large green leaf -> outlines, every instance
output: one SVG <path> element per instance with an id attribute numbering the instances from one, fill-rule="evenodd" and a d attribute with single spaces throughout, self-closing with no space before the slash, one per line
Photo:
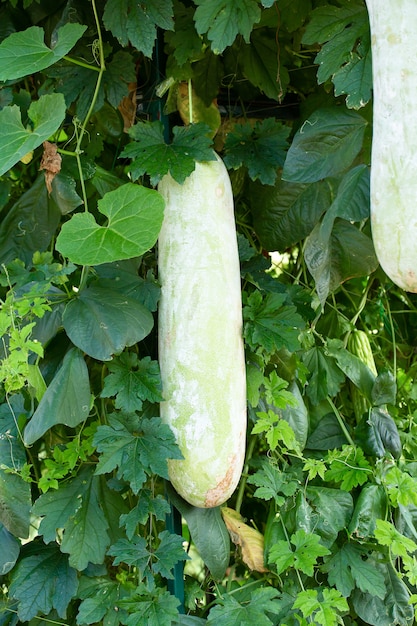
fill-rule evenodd
<path id="1" fill-rule="evenodd" d="M 335 585 L 338 590 L 346 597 L 350 595 L 353 589 L 357 587 L 365 593 L 369 593 L 382 599 L 385 597 L 386 591 L 384 579 L 384 575 L 375 568 L 375 563 L 363 557 L 366 557 L 366 550 L 355 544 L 346 543 L 327 560 L 321 570 L 328 572 L 328 580 L 330 585 Z"/>
<path id="2" fill-rule="evenodd" d="M 346 103 L 348 107 L 357 109 L 365 105 L 370 100 L 372 83 L 371 50 L 369 32 L 369 21 L 365 6 L 362 2 L 353 2 L 340 7 L 328 5 L 322 6 L 313 11 L 302 40 L 306 44 L 321 43 L 321 47 L 315 59 L 318 66 L 317 79 L 320 84 L 331 78 L 335 86 L 335 95 L 347 94 Z"/>
<path id="3" fill-rule="evenodd" d="M 166 30 L 173 30 L 172 5 L 172 0 L 147 0 L 146 6 L 133 0 L 107 0 L 104 10 L 103 17 L 104 26 L 117 38 L 121 45 L 126 47 L 129 42 L 138 50 L 151 58 L 157 33 L 157 27 Z"/>
<path id="4" fill-rule="evenodd" d="M 73 348 L 66 353 L 61 366 L 46 390 L 33 416 L 27 425 L 24 432 L 24 438 L 26 445 L 31 445 L 41 437 L 48 429 L 57 424 L 64 424 L 73 428 L 87 418 L 90 410 L 90 390 L 88 370 L 82 354 L 79 349 Z"/>
<path id="5" fill-rule="evenodd" d="M 178 495 L 169 484 L 167 487 L 169 497 L 174 505 L 185 519 L 193 541 L 201 557 L 215 579 L 222 579 L 224 576 L 229 563 L 230 555 L 230 538 L 219 507 L 205 509 L 195 507 L 189 504 Z"/>
<path id="6" fill-rule="evenodd" d="M 134 181 L 145 173 L 149 174 L 151 183 L 156 185 L 166 173 L 170 172 L 171 176 L 181 185 L 194 170 L 196 161 L 210 161 L 216 158 L 211 147 L 210 127 L 203 123 L 197 123 L 181 127 L 176 125 L 173 129 L 173 138 L 170 144 L 165 143 L 163 122 L 156 121 L 154 122 L 139 122 L 130 129 L 129 134 L 135 141 L 127 145 L 120 156 L 134 159 L 129 167 Z"/>
<path id="7" fill-rule="evenodd" d="M 33 184 L 13 205 L 0 223 L 0 257 L 3 263 L 7 263 L 17 258 L 21 259 L 27 264 L 31 263 L 34 252 L 47 249 L 58 226 L 61 216 L 60 210 L 52 197 L 48 194 L 43 175 L 37 178 Z M 0 136 L 0 145 L 2 140 Z"/>
<path id="8" fill-rule="evenodd" d="M 67 556 L 62 554 L 58 546 L 56 544 L 49 546 L 38 546 L 36 553 L 30 554 L 21 560 L 12 574 L 10 589 L 10 595 L 18 601 L 18 614 L 23 623 L 39 614 L 47 615 L 54 607 L 60 617 L 65 619 L 68 604 L 76 592 L 78 584 L 76 571 L 69 566 Z"/>
<path id="9" fill-rule="evenodd" d="M 89 562 L 97 564 L 103 563 L 106 551 L 110 544 L 110 540 L 108 532 L 109 524 L 103 509 L 102 494 L 100 483 L 100 477 L 94 476 L 94 467 L 84 467 L 76 477 L 61 485 L 57 491 L 49 491 L 38 498 L 33 507 L 33 514 L 42 517 L 39 528 L 39 534 L 43 535 L 45 544 L 55 540 L 57 531 L 63 530 L 61 551 L 70 555 L 69 562 L 71 566 L 81 571 L 85 569 Z"/>
<path id="10" fill-rule="evenodd" d="M 315 406 L 329 395 L 334 396 L 338 393 L 345 378 L 332 357 L 326 355 L 322 347 L 313 347 L 306 351 L 302 356 L 303 361 L 310 373 L 307 389 L 307 395 Z"/>
<path id="11" fill-rule="evenodd" d="M 0 43 L 0 81 L 18 79 L 41 71 L 55 63 L 69 52 L 88 27 L 77 23 L 67 23 L 58 29 L 56 42 L 49 48 L 44 42 L 44 32 L 42 28 L 33 26 L 23 31 L 13 33 Z"/>
<path id="12" fill-rule="evenodd" d="M 278 181 L 273 188 L 256 183 L 249 186 L 248 198 L 253 218 L 253 226 L 264 248 L 269 251 L 283 251 L 300 241 L 309 235 L 321 216 L 331 204 L 331 189 L 327 181 L 319 181 L 313 184 L 303 183 L 291 183 L 284 181 Z"/>
<path id="13" fill-rule="evenodd" d="M 359 424 L 355 432 L 357 439 L 364 450 L 369 454 L 379 457 L 384 457 L 388 450 L 396 459 L 401 455 L 402 448 L 399 433 L 396 425 L 393 419 L 385 409 L 377 407 L 373 407 L 370 412 L 368 417 Z"/>
<path id="14" fill-rule="evenodd" d="M 352 597 L 353 608 L 361 620 L 372 626 L 391 626 L 394 624 L 398 626 L 410 626 L 413 622 L 413 609 L 409 602 L 410 594 L 405 584 L 398 575 L 397 571 L 393 567 L 390 563 L 381 563 L 379 562 L 374 564 L 384 576 L 387 592 L 383 600 L 373 593 L 365 593 L 357 589 L 353 592 Z"/>
<path id="15" fill-rule="evenodd" d="M 155 243 L 162 225 L 164 202 L 162 196 L 156 191 L 130 183 L 126 184 L 108 193 L 98 201 L 98 210 L 109 219 L 106 226 L 99 225 L 92 214 L 85 212 L 74 215 L 62 228 L 56 243 L 56 249 L 73 262 L 82 265 L 97 265 L 139 256 L 151 248 Z"/>
<path id="16" fill-rule="evenodd" d="M 326 546 L 331 547 L 338 535 L 340 531 L 346 527 L 351 517 L 353 509 L 353 502 L 351 494 L 340 490 L 317 486 L 309 486 L 306 490 L 306 499 L 310 507 L 310 516 L 308 521 L 303 519 L 302 514 L 297 514 L 297 521 L 299 525 L 310 532 L 314 532 L 321 536 L 322 543 Z"/>
<path id="17" fill-rule="evenodd" d="M 161 421 L 159 417 L 144 419 L 138 424 L 137 418 L 129 425 L 126 416 L 109 416 L 107 425 L 99 426 L 94 437 L 94 443 L 101 454 L 96 469 L 96 475 L 110 473 L 117 468 L 119 478 L 128 481 L 133 492 L 138 493 L 142 487 L 148 475 L 156 474 L 164 478 L 168 478 L 167 458 L 178 459 L 182 457 L 172 432 L 168 426 Z"/>
<path id="18" fill-rule="evenodd" d="M 238 34 L 242 34 L 246 42 L 249 43 L 251 32 L 254 24 L 259 21 L 261 14 L 260 8 L 256 0 L 195 0 L 197 7 L 194 17 L 197 31 L 200 35 L 207 33 L 207 37 L 212 43 L 212 49 L 216 54 L 220 54 L 224 51 L 226 47 L 231 45 Z"/>
<path id="19" fill-rule="evenodd" d="M 239 52 L 239 61 L 241 65 L 242 72 L 247 79 L 269 98 L 280 101 L 285 94 L 289 81 L 289 75 L 286 67 L 278 62 L 279 56 L 279 52 L 277 47 L 276 34 L 273 29 L 256 29 L 252 34 L 250 44 L 242 46 Z"/>
<path id="20" fill-rule="evenodd" d="M 294 182 L 314 182 L 329 176 L 333 176 L 348 168 L 361 149 L 367 121 L 356 112 L 340 108 L 326 108 L 315 111 L 303 124 L 296 134 L 288 152 L 282 175 L 283 180 Z"/>
<path id="21" fill-rule="evenodd" d="M 356 537 L 360 540 L 367 539 L 373 537 L 377 519 L 384 519 L 385 513 L 387 509 L 387 497 L 383 485 L 369 484 L 365 484 L 362 488 L 356 503 L 348 529 L 350 535 Z"/>
<path id="22" fill-rule="evenodd" d="M 337 448 L 347 443 L 346 438 L 334 413 L 328 413 L 322 417 L 317 426 L 311 433 L 308 438 L 306 445 L 307 448 L 313 450 L 327 450 Z"/>
<path id="23" fill-rule="evenodd" d="M 375 382 L 375 376 L 368 366 L 359 358 L 348 351 L 343 345 L 342 341 L 335 339 L 329 339 L 326 344 L 326 353 L 335 358 L 338 365 L 342 371 L 360 390 L 367 399 L 371 401 L 372 390 Z"/>
<path id="24" fill-rule="evenodd" d="M 254 126 L 248 123 L 244 124 L 236 124 L 233 129 L 227 136 L 225 144 L 225 154 L 224 161 L 227 167 L 237 169 L 243 165 L 247 167 L 249 175 L 252 180 L 258 180 L 265 185 L 273 185 L 276 179 L 278 167 L 283 165 L 285 158 L 289 128 L 271 118 L 261 121 L 257 121 Z"/>
<path id="25" fill-rule="evenodd" d="M 63 325 L 69 337 L 74 344 L 90 356 L 98 360 L 107 361 L 112 359 L 113 355 L 121 353 L 126 346 L 130 346 L 140 341 L 149 334 L 153 326 L 153 316 L 145 307 L 135 300 L 126 296 L 122 293 L 106 288 L 98 282 L 81 291 L 79 295 L 68 303 L 63 315 Z"/>
<path id="26" fill-rule="evenodd" d="M 279 613 L 282 605 L 279 597 L 279 591 L 270 586 L 255 589 L 251 594 L 249 599 L 241 603 L 231 594 L 224 594 L 219 598 L 218 602 L 210 611 L 207 622 L 208 626 L 255 626 L 272 626 L 275 622 L 270 619 L 268 615 Z"/>
<path id="27" fill-rule="evenodd" d="M 331 233 L 325 232 L 318 223 L 306 241 L 304 255 L 307 266 L 315 281 L 317 294 L 323 306 L 329 293 L 338 288 L 344 281 L 356 277 L 369 275 L 377 269 L 378 263 L 371 239 L 349 222 L 338 219 L 334 224 Z"/>
<path id="28" fill-rule="evenodd" d="M 0 175 L 2 175 L 28 153 L 38 147 L 56 131 L 64 120 L 66 109 L 64 98 L 62 94 L 51 94 L 41 96 L 38 101 L 33 101 L 28 110 L 28 115 L 33 127 L 25 127 L 22 122 L 20 108 L 16 105 L 4 107 L 0 112 L 0 125 L 1 129 L 0 142 Z"/>

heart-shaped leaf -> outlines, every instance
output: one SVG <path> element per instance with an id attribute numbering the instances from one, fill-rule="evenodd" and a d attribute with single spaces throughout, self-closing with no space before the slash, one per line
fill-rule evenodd
<path id="1" fill-rule="evenodd" d="M 37 101 L 33 101 L 28 110 L 28 116 L 33 124 L 33 128 L 26 127 L 22 124 L 20 108 L 16 105 L 4 107 L 0 112 L 0 175 L 2 175 L 27 154 L 39 146 L 57 130 L 65 117 L 66 107 L 63 94 L 57 94 L 42 95 Z"/>
<path id="2" fill-rule="evenodd" d="M 18 79 L 42 70 L 55 63 L 68 53 L 85 31 L 87 26 L 76 23 L 67 23 L 58 29 L 57 40 L 53 47 L 49 48 L 44 42 L 44 30 L 37 26 L 32 26 L 24 31 L 11 33 L 0 45 L 0 81 Z"/>
<path id="3" fill-rule="evenodd" d="M 74 263 L 82 265 L 97 265 L 136 257 L 141 255 L 152 247 L 156 241 L 162 224 L 164 204 L 162 196 L 156 191 L 132 183 L 128 183 L 108 193 L 98 202 L 98 210 L 109 219 L 106 226 L 99 225 L 91 213 L 79 213 L 73 216 L 68 222 L 64 224 L 57 239 L 56 247 L 62 255 L 68 258 Z"/>

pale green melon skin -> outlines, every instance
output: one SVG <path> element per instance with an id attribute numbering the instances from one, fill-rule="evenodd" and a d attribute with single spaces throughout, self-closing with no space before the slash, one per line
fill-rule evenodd
<path id="1" fill-rule="evenodd" d="M 374 113 L 371 168 L 371 223 L 373 239 L 377 256 L 384 271 L 397 285 L 408 291 L 417 292 L 417 100 L 417 75 L 416 70 L 417 48 L 417 0 L 366 0 L 370 20 L 373 64 Z"/>
<path id="2" fill-rule="evenodd" d="M 240 272 L 230 179 L 223 163 L 217 155 L 215 161 L 196 164 L 195 170 L 181 186 L 168 175 L 163 178 L 158 188 L 166 203 L 163 223 L 158 242 L 158 264 L 161 295 L 159 310 L 159 354 L 164 400 L 160 408 L 162 420 L 170 426 L 185 460 L 169 460 L 169 477 L 176 491 L 189 503 L 198 507 L 213 507 L 224 503 L 234 491 L 241 475 L 245 451 L 246 429 L 246 385 L 243 341 Z"/>

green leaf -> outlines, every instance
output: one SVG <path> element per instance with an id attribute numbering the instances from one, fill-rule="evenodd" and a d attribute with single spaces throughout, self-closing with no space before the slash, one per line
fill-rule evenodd
<path id="1" fill-rule="evenodd" d="M 20 543 L 0 522 L 0 576 L 3 576 L 13 569 L 20 554 Z"/>
<path id="2" fill-rule="evenodd" d="M 135 60 L 133 55 L 127 51 L 119 50 L 113 56 L 110 62 L 106 62 L 106 71 L 103 76 L 103 85 L 108 102 L 116 109 L 124 97 L 129 95 L 129 84 L 136 80 Z"/>
<path id="3" fill-rule="evenodd" d="M 148 475 L 156 474 L 168 479 L 167 458 L 177 459 L 182 458 L 181 454 L 175 442 L 175 438 L 169 427 L 161 422 L 160 418 L 142 419 L 139 424 L 134 424 L 130 431 L 127 426 L 114 416 L 109 416 L 108 425 L 100 426 L 97 430 L 93 441 L 101 455 L 96 470 L 96 475 L 111 472 L 118 467 L 118 477 L 123 478 L 129 482 L 133 492 L 138 493 L 146 479 Z"/>
<path id="4" fill-rule="evenodd" d="M 72 347 L 65 356 L 60 367 L 45 392 L 35 412 L 25 428 L 24 435 L 25 445 L 31 445 L 41 437 L 50 428 L 58 424 L 64 424 L 73 428 L 88 417 L 91 397 L 88 372 L 87 366 L 80 351 Z"/>
<path id="5" fill-rule="evenodd" d="M 15 395 L 9 396 L 8 401 L 0 405 L 0 462 L 4 469 L 8 468 L 19 471 L 26 462 L 26 452 L 18 428 L 18 423 L 28 413 L 25 409 L 23 395 Z"/>
<path id="6" fill-rule="evenodd" d="M 78 296 L 70 301 L 65 309 L 62 320 L 65 331 L 73 343 L 90 356 L 98 360 L 105 361 L 111 360 L 114 354 L 120 354 L 125 347 L 133 345 L 143 339 L 151 332 L 153 325 L 153 316 L 145 307 L 135 300 L 124 295 L 120 292 L 111 290 L 98 281 L 87 288 L 81 291 Z"/>
<path id="7" fill-rule="evenodd" d="M 399 467 L 395 466 L 388 470 L 385 476 L 386 487 L 390 502 L 395 507 L 401 506 L 406 507 L 410 505 L 417 505 L 417 479 L 411 476 L 406 471 L 402 471 Z"/>
<path id="8" fill-rule="evenodd" d="M 294 380 L 289 387 L 289 392 L 293 394 L 295 400 L 295 404 L 288 403 L 283 409 L 281 413 L 283 419 L 288 422 L 294 433 L 297 442 L 301 450 L 303 450 L 306 444 L 309 427 L 309 416 L 308 411 L 301 394 L 297 383 Z"/>
<path id="9" fill-rule="evenodd" d="M 171 626 L 173 621 L 179 616 L 178 607 L 180 603 L 178 599 L 162 588 L 158 588 L 152 593 L 145 589 L 140 588 L 137 593 L 131 595 L 128 599 L 119 601 L 119 605 L 123 608 L 129 611 L 129 616 L 124 623 L 128 626 L 167 626 Z"/>
<path id="10" fill-rule="evenodd" d="M 223 579 L 230 560 L 230 538 L 219 507 L 209 508 L 200 508 L 190 505 L 175 492 L 169 483 L 167 489 L 170 500 L 186 521 L 192 540 L 205 564 L 208 568 L 213 578 L 219 580 Z"/>
<path id="11" fill-rule="evenodd" d="M 387 370 L 379 374 L 375 380 L 372 390 L 372 401 L 374 405 L 379 406 L 387 404 L 395 405 L 396 401 L 397 387 L 395 378 L 391 371 Z"/>
<path id="12" fill-rule="evenodd" d="M 75 23 L 67 23 L 57 30 L 57 38 L 51 48 L 45 45 L 43 28 L 33 26 L 23 31 L 13 33 L 3 40 L 0 46 L 0 81 L 4 81 L 21 78 L 41 71 L 55 63 L 68 53 L 86 30 L 87 26 Z"/>
<path id="13" fill-rule="evenodd" d="M 354 448 L 350 445 L 344 445 L 341 451 L 336 450 L 327 454 L 330 461 L 330 467 L 326 472 L 325 477 L 326 481 L 340 483 L 340 488 L 345 491 L 350 491 L 355 487 L 362 485 L 367 481 L 372 471 L 371 467 L 364 454 L 361 448 Z"/>
<path id="14" fill-rule="evenodd" d="M 372 240 L 347 220 L 338 219 L 335 222 L 331 233 L 322 230 L 321 225 L 317 225 L 307 239 L 304 251 L 304 258 L 308 268 L 315 281 L 317 293 L 323 306 L 329 294 L 339 287 L 345 281 L 353 278 L 371 274 L 378 268 L 378 262 Z"/>
<path id="15" fill-rule="evenodd" d="M 164 128 L 160 121 L 151 123 L 139 122 L 129 130 L 129 134 L 134 141 L 126 146 L 120 156 L 134 159 L 129 168 L 133 178 L 136 179 L 146 173 L 150 176 L 151 184 L 156 185 L 166 173 L 170 172 L 172 177 L 180 184 L 195 170 L 195 161 L 201 162 L 215 160 L 215 156 L 211 148 L 210 128 L 202 123 L 193 124 L 181 127 L 175 126 L 173 130 L 173 139 L 171 144 L 166 143 L 164 137 Z"/>
<path id="16" fill-rule="evenodd" d="M 335 95 L 348 94 L 346 105 L 352 108 L 359 108 L 368 102 L 371 94 L 372 76 L 370 53 L 369 22 L 366 10 L 362 3 L 354 3 L 340 7 L 326 5 L 313 11 L 302 40 L 306 44 L 318 43 L 323 44 L 315 59 L 318 66 L 317 80 L 319 84 L 331 78 L 335 86 Z"/>
<path id="17" fill-rule="evenodd" d="M 370 559 L 363 559 L 366 554 L 366 550 L 360 546 L 353 543 L 348 543 L 343 545 L 340 549 L 327 560 L 321 569 L 328 573 L 328 581 L 330 585 L 335 586 L 345 597 L 349 597 L 354 587 L 358 587 L 361 591 L 369 593 L 383 599 L 385 596 L 386 591 L 383 574 L 379 570 L 375 568 L 375 563 Z"/>
<path id="18" fill-rule="evenodd" d="M 309 235 L 321 216 L 331 203 L 331 192 L 329 184 L 323 180 L 312 184 L 304 183 L 291 183 L 284 181 L 278 181 L 272 188 L 258 183 L 249 186 L 248 197 L 253 218 L 254 228 L 264 248 L 269 251 L 283 251 L 297 243 Z"/>
<path id="19" fill-rule="evenodd" d="M 119 603 L 131 593 L 131 589 L 128 584 L 124 584 L 102 577 L 81 577 L 77 595 L 82 601 L 79 606 L 77 617 L 77 624 L 83 625 L 88 624 L 101 623 L 101 618 L 106 626 L 117 626 L 127 619 L 127 613 L 124 609 L 120 607 Z"/>
<path id="20" fill-rule="evenodd" d="M 106 29 L 111 31 L 123 47 L 127 46 L 129 42 L 139 51 L 144 53 L 146 57 L 151 57 L 155 43 L 158 27 L 164 30 L 173 30 L 173 19 L 172 0 L 147 0 L 146 7 L 132 0 L 107 0 L 103 15 L 103 21 Z"/>
<path id="21" fill-rule="evenodd" d="M 30 516 L 31 498 L 30 485 L 16 474 L 8 473 L 1 469 L 0 472 L 0 521 L 6 528 L 9 532 L 17 537 L 26 538 L 29 536 L 30 526 Z"/>
<path id="22" fill-rule="evenodd" d="M 123 538 L 119 539 L 116 543 L 109 548 L 107 554 L 113 557 L 113 565 L 116 566 L 124 563 L 130 567 L 134 567 L 138 569 L 142 578 L 145 570 L 146 570 L 151 559 L 151 555 L 147 548 L 147 540 L 143 537 L 135 537 L 130 540 Z"/>
<path id="23" fill-rule="evenodd" d="M 338 489 L 332 489 L 327 487 L 315 486 L 308 486 L 305 492 L 306 500 L 309 506 L 309 520 L 303 518 L 303 510 L 296 514 L 297 523 L 307 531 L 316 532 L 321 538 L 321 543 L 327 547 L 331 547 L 335 541 L 340 531 L 344 530 L 347 526 L 351 517 L 353 509 L 353 500 L 351 494 Z"/>
<path id="24" fill-rule="evenodd" d="M 190 559 L 183 545 L 184 540 L 181 536 L 170 533 L 167 529 L 158 534 L 160 542 L 157 548 L 153 554 L 155 561 L 152 568 L 154 572 L 159 574 L 166 579 L 174 579 L 173 568 L 178 562 Z"/>
<path id="25" fill-rule="evenodd" d="M 268 460 L 266 460 L 262 463 L 262 467 L 256 471 L 256 473 L 250 476 L 247 481 L 250 484 L 254 484 L 257 488 L 254 493 L 254 497 L 266 500 L 274 500 L 278 506 L 282 506 L 285 501 L 285 497 L 292 496 L 296 492 L 299 487 L 298 482 L 292 480 L 288 473 L 282 472 L 278 467 Z"/>
<path id="26" fill-rule="evenodd" d="M 383 486 L 374 484 L 367 484 L 362 488 L 356 503 L 348 529 L 350 536 L 356 537 L 360 540 L 367 539 L 374 536 L 374 531 L 376 527 L 376 521 L 383 518 L 387 509 L 387 495 Z"/>
<path id="27" fill-rule="evenodd" d="M 73 178 L 60 172 L 54 178 L 52 182 L 52 197 L 59 209 L 62 215 L 65 215 L 71 212 L 83 203 L 81 198 L 76 191 L 76 182 Z"/>
<path id="28" fill-rule="evenodd" d="M 276 179 L 278 167 L 282 166 L 285 160 L 287 141 L 290 129 L 272 118 L 261 121 L 257 121 L 253 127 L 250 123 L 242 124 L 236 124 L 226 138 L 224 162 L 228 168 L 237 169 L 243 165 L 247 167 L 251 179 L 260 181 L 263 185 L 273 185 Z"/>
<path id="29" fill-rule="evenodd" d="M 313 576 L 315 566 L 319 557 L 330 554 L 330 551 L 320 543 L 320 536 L 314 533 L 306 533 L 304 529 L 300 529 L 291 535 L 290 540 L 295 549 L 291 549 L 286 540 L 280 540 L 271 547 L 268 558 L 268 562 L 276 565 L 278 575 L 290 567 L 294 567 L 309 576 Z"/>
<path id="30" fill-rule="evenodd" d="M 249 601 L 240 604 L 232 595 L 225 594 L 218 599 L 218 604 L 211 609 L 207 621 L 207 626 L 255 626 L 271 626 L 275 623 L 268 616 L 268 614 L 278 614 L 281 609 L 281 601 L 277 599 L 279 595 L 279 591 L 270 587 L 260 587 L 251 593 Z"/>
<path id="31" fill-rule="evenodd" d="M 38 613 L 48 615 L 52 609 L 56 609 L 59 616 L 65 620 L 68 604 L 76 592 L 78 584 L 76 571 L 69 565 L 67 556 L 62 554 L 57 545 L 50 546 L 38 546 L 35 553 L 22 559 L 13 571 L 9 592 L 11 596 L 18 600 L 18 614 L 20 619 L 25 622 L 35 617 Z"/>
<path id="32" fill-rule="evenodd" d="M 157 361 L 152 361 L 150 357 L 145 357 L 139 361 L 137 353 L 122 353 L 121 357 L 116 358 L 108 365 L 109 373 L 104 380 L 104 385 L 101 393 L 101 397 L 107 397 L 116 396 L 115 407 L 129 413 L 142 410 L 143 402 L 147 400 L 154 403 L 162 401 L 162 387 L 158 363 Z"/>
<path id="33" fill-rule="evenodd" d="M 61 217 L 61 212 L 53 198 L 48 193 L 43 175 L 40 175 L 29 189 L 14 203 L 0 223 L 0 256 L 4 264 L 18 258 L 28 264 L 32 263 L 33 254 L 37 251 L 48 249 L 52 238 L 59 224 Z"/>
<path id="34" fill-rule="evenodd" d="M 325 220 L 334 221 L 335 217 L 340 217 L 346 220 L 355 222 L 363 220 L 369 217 L 370 213 L 370 171 L 368 166 L 363 164 L 352 168 L 344 175 L 338 187 L 336 195 L 332 204 L 326 213 L 325 219 L 322 226 L 332 230 L 325 224 Z"/>
<path id="35" fill-rule="evenodd" d="M 358 109 L 365 106 L 371 100 L 372 86 L 372 67 L 371 44 L 370 39 L 368 35 L 364 35 L 357 47 L 357 51 L 350 54 L 349 59 L 333 76 L 332 80 L 335 88 L 335 96 L 347 94 L 346 103 L 348 108 Z"/>
<path id="36" fill-rule="evenodd" d="M 137 505 L 126 514 L 122 514 L 120 517 L 120 526 L 125 526 L 127 538 L 131 540 L 137 530 L 138 523 L 139 524 L 145 525 L 150 515 L 154 515 L 156 520 L 164 521 L 166 516 L 170 513 L 170 507 L 168 503 L 161 494 L 157 494 L 154 498 L 151 491 L 147 489 L 142 489 L 140 493 L 140 497 Z"/>
<path id="37" fill-rule="evenodd" d="M 63 529 L 61 551 L 70 555 L 69 560 L 70 565 L 81 572 L 90 563 L 103 564 L 105 554 L 110 542 L 108 531 L 109 525 L 102 508 L 102 495 L 100 483 L 100 478 L 93 475 L 93 468 L 84 468 L 77 477 L 60 486 L 57 491 L 49 491 L 38 498 L 33 507 L 33 512 L 43 518 L 39 528 L 39 534 L 43 534 L 45 543 L 55 539 L 57 529 Z"/>
<path id="38" fill-rule="evenodd" d="M 80 265 L 97 265 L 140 256 L 152 247 L 156 241 L 162 224 L 164 203 L 160 194 L 154 190 L 130 183 L 126 184 L 108 193 L 98 201 L 98 210 L 108 218 L 108 224 L 103 226 L 98 225 L 92 213 L 78 213 L 63 225 L 56 243 L 56 248 L 63 256 Z"/>
<path id="39" fill-rule="evenodd" d="M 317 404 L 329 396 L 333 397 L 338 393 L 345 379 L 344 375 L 337 366 L 335 361 L 332 357 L 326 356 L 325 351 L 320 347 L 313 347 L 306 351 L 302 356 L 303 362 L 309 370 L 310 374 L 306 391 L 308 396 L 313 404 Z"/>
<path id="40" fill-rule="evenodd" d="M 28 117 L 32 123 L 31 127 L 25 128 L 22 123 L 20 108 L 16 105 L 4 107 L 0 112 L 0 125 L 2 129 L 0 140 L 0 176 L 13 166 L 28 153 L 38 147 L 56 131 L 64 120 L 66 109 L 63 94 L 42 95 L 37 101 L 33 101 L 28 110 Z"/>
<path id="41" fill-rule="evenodd" d="M 98 623 L 104 618 L 103 623 L 107 626 L 117 626 L 125 619 L 127 615 L 125 611 L 119 607 L 119 600 L 127 595 L 126 589 L 118 582 L 105 578 L 99 578 L 91 579 L 81 578 L 77 594 L 82 600 L 78 608 L 77 619 L 77 624 L 81 626 Z M 116 620 L 112 619 L 116 612 Z M 117 606 L 117 613 L 115 610 Z"/>
<path id="42" fill-rule="evenodd" d="M 363 593 L 357 588 L 351 596 L 353 607 L 359 618 L 369 625 L 376 626 L 391 626 L 395 624 L 399 626 L 410 626 L 413 622 L 413 608 L 410 603 L 410 593 L 405 584 L 400 578 L 397 572 L 390 563 L 384 563 L 380 562 L 375 564 L 384 575 L 387 592 L 383 601 L 373 594 Z"/>
<path id="43" fill-rule="evenodd" d="M 336 339 L 329 339 L 326 344 L 326 354 L 334 357 L 339 367 L 342 371 L 360 390 L 366 398 L 371 399 L 371 393 L 375 381 L 375 377 L 373 373 L 370 369 L 360 358 L 353 354 L 343 347 L 343 342 Z"/>
<path id="44" fill-rule="evenodd" d="M 241 34 L 246 42 L 249 43 L 251 32 L 254 24 L 260 20 L 261 12 L 258 4 L 256 0 L 194 0 L 197 7 L 194 18 L 198 34 L 207 34 L 208 39 L 212 42 L 212 49 L 216 54 L 220 54 L 224 51 L 226 47 L 231 45 L 238 34 Z"/>
<path id="45" fill-rule="evenodd" d="M 304 617 L 309 617 L 314 614 L 314 624 L 318 623 L 324 626 L 335 626 L 341 623 L 340 613 L 346 613 L 350 610 L 346 600 L 341 596 L 340 592 L 334 589 L 323 588 L 320 592 L 314 589 L 302 590 L 297 596 L 292 608 L 300 609 Z"/>
<path id="46" fill-rule="evenodd" d="M 179 66 L 185 65 L 188 61 L 196 59 L 201 56 L 203 44 L 201 38 L 196 31 L 193 19 L 194 13 L 193 7 L 189 6 L 186 7 L 182 2 L 177 1 L 175 4 L 175 30 L 173 33 L 169 32 L 164 33 L 165 40 L 169 46 L 175 59 Z"/>
<path id="47" fill-rule="evenodd" d="M 390 452 L 396 459 L 400 457 L 402 449 L 400 437 L 397 427 L 393 419 L 384 408 L 373 407 L 366 418 L 359 424 L 355 431 L 356 438 L 366 453 L 379 457 L 385 456 L 386 452 Z"/>
<path id="48" fill-rule="evenodd" d="M 308 449 L 317 450 L 327 450 L 337 448 L 348 442 L 334 413 L 328 413 L 321 418 L 317 426 L 310 434 L 307 441 L 306 446 Z"/>
<path id="49" fill-rule="evenodd" d="M 284 347 L 293 352 L 299 348 L 299 334 L 304 325 L 304 321 L 293 306 L 284 305 L 286 294 L 271 293 L 262 298 L 261 291 L 256 291 L 249 295 L 243 310 L 245 324 L 244 329 L 244 336 L 251 347 L 255 349 L 260 345 L 269 354 Z"/>
<path id="50" fill-rule="evenodd" d="M 335 108 L 319 109 L 308 118 L 297 132 L 287 154 L 282 175 L 283 180 L 294 182 L 314 182 L 329 176 L 333 176 L 348 168 L 361 149 L 365 128 L 367 124 L 366 120 L 356 112 Z"/>

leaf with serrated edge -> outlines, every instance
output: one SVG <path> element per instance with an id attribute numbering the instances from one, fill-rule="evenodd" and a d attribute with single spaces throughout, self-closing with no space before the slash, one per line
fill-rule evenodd
<path id="1" fill-rule="evenodd" d="M 146 173 L 150 176 L 151 184 L 156 185 L 164 175 L 170 172 L 171 176 L 181 185 L 194 170 L 196 161 L 203 162 L 217 159 L 211 147 L 210 129 L 206 124 L 198 123 L 182 127 L 174 126 L 172 143 L 166 144 L 164 137 L 164 130 L 161 122 L 148 123 L 140 122 L 130 129 L 129 134 L 135 141 L 127 145 L 120 156 L 134 159 L 129 168 L 133 178 L 136 179 Z"/>
<path id="2" fill-rule="evenodd" d="M 69 566 L 67 556 L 62 554 L 57 545 L 49 546 L 39 546 L 36 554 L 23 558 L 12 573 L 12 581 L 9 589 L 10 595 L 18 600 L 18 616 L 24 622 L 30 620 L 38 614 L 48 615 L 54 607 L 57 611 L 59 616 L 65 620 L 68 603 L 76 592 L 78 584 L 76 571 Z"/>

